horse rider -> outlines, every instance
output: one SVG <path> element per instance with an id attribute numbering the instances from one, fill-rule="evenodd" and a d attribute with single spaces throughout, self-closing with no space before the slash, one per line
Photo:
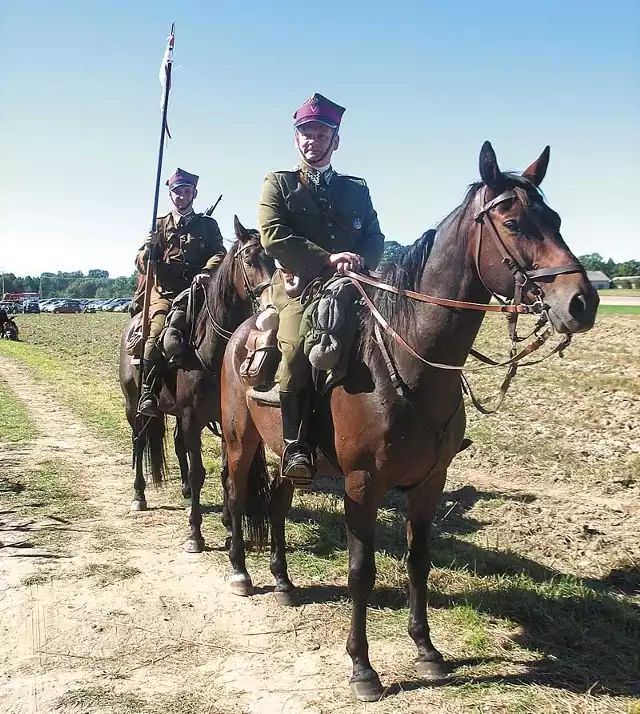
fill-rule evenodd
<path id="1" fill-rule="evenodd" d="M 272 301 L 279 314 L 278 343 L 283 359 L 279 383 L 284 442 L 282 473 L 300 488 L 309 488 L 313 477 L 313 455 L 305 437 L 305 426 L 309 416 L 311 367 L 303 350 L 304 336 L 300 329 L 304 309 L 299 295 L 306 284 L 316 278 L 328 278 L 336 272 L 375 270 L 383 254 L 384 240 L 366 183 L 363 179 L 336 173 L 330 160 L 340 144 L 339 128 L 345 109 L 316 92 L 293 115 L 295 145 L 300 155 L 300 163 L 294 170 L 270 172 L 264 180 L 258 218 L 261 241 L 266 253 L 275 259 L 278 269 L 271 281 Z"/>
<path id="2" fill-rule="evenodd" d="M 162 381 L 156 377 L 163 357 L 157 344 L 173 300 L 178 294 L 191 285 L 192 281 L 202 285 L 219 266 L 226 252 L 217 222 L 213 218 L 194 211 L 193 203 L 197 195 L 198 176 L 178 168 L 166 183 L 173 208 L 166 216 L 158 217 L 156 231 L 150 233 L 136 256 L 136 267 L 141 274 L 145 275 L 149 254 L 156 262 L 155 275 L 151 290 L 149 315 L 150 323 L 149 336 L 145 344 L 143 359 L 143 384 L 138 413 L 148 416 L 156 416 L 158 412 L 158 395 Z M 139 295 L 137 302 L 140 310 Z"/>

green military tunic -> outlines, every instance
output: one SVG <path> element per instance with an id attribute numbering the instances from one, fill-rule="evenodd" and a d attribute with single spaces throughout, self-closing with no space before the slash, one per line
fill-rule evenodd
<path id="1" fill-rule="evenodd" d="M 226 252 L 217 222 L 211 217 L 196 213 L 181 218 L 177 221 L 172 211 L 170 213 L 157 219 L 157 231 L 159 235 L 159 246 L 158 251 L 162 257 L 156 263 L 154 282 L 151 290 L 149 315 L 151 319 L 150 334 L 145 349 L 145 355 L 148 359 L 155 349 L 157 339 L 163 327 L 172 302 L 179 293 L 188 288 L 196 275 L 201 272 L 215 270 L 222 260 Z M 143 245 L 136 256 L 136 266 L 141 274 L 146 274 L 147 250 Z M 139 292 L 133 300 L 141 308 L 140 300 L 141 296 Z"/>
<path id="2" fill-rule="evenodd" d="M 266 253 L 306 282 L 319 276 L 330 276 L 334 269 L 327 264 L 331 254 L 347 251 L 356 253 L 363 257 L 367 268 L 371 270 L 376 268 L 383 254 L 384 240 L 366 183 L 363 179 L 338 174 L 329 169 L 328 184 L 324 176 L 299 170 L 273 172 L 267 175 L 264 181 L 258 217 L 261 241 Z M 304 309 L 299 298 L 291 298 L 285 293 L 282 275 L 278 270 L 272 281 L 272 300 L 280 316 L 278 343 L 283 355 L 283 363 L 280 376 L 280 391 L 296 391 L 307 387 L 310 367 L 302 349 L 303 336 L 299 332 Z M 309 174 L 316 177 L 316 181 L 310 180 Z"/>

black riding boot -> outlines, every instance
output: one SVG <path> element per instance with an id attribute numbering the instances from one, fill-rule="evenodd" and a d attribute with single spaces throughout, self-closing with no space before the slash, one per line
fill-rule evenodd
<path id="1" fill-rule="evenodd" d="M 304 440 L 304 430 L 308 407 L 307 394 L 303 391 L 293 391 L 291 392 L 280 392 L 280 401 L 283 427 L 284 447 L 282 462 L 282 475 L 290 479 L 296 488 L 303 490 L 310 490 L 313 478 L 314 464 L 311 450 Z"/>
<path id="2" fill-rule="evenodd" d="M 160 390 L 161 384 L 158 373 L 158 368 L 154 361 L 145 358 L 143 361 L 143 381 L 141 397 L 138 407 L 138 414 L 149 417 L 155 417 L 159 415 L 158 400 L 158 395 Z"/>

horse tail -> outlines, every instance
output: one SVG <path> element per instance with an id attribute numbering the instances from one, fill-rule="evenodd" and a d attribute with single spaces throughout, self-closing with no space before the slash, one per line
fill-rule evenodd
<path id="1" fill-rule="evenodd" d="M 167 469 L 165 443 L 166 419 L 164 412 L 148 420 L 142 439 L 144 440 L 144 449 L 145 469 L 146 473 L 151 475 L 154 486 L 162 485 L 167 478 Z"/>
<path id="2" fill-rule="evenodd" d="M 270 499 L 271 493 L 269 475 L 263 442 L 261 442 L 253 458 L 248 475 L 246 511 L 244 517 L 244 522 L 251 544 L 258 550 L 262 550 L 269 540 L 269 523 Z"/>

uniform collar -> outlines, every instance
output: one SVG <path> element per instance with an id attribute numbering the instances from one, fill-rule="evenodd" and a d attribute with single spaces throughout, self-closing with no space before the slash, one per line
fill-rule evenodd
<path id="1" fill-rule="evenodd" d="M 301 163 L 298 168 L 310 184 L 314 186 L 328 186 L 331 182 L 336 174 L 331 165 L 330 164 L 324 167 L 318 168 L 311 167 L 304 163 Z"/>
<path id="2" fill-rule="evenodd" d="M 181 219 L 185 219 L 182 221 L 183 225 L 185 221 L 195 213 L 192 207 L 188 213 L 182 214 L 174 210 L 171 211 L 171 214 L 173 221 L 175 227 L 178 227 Z"/>

